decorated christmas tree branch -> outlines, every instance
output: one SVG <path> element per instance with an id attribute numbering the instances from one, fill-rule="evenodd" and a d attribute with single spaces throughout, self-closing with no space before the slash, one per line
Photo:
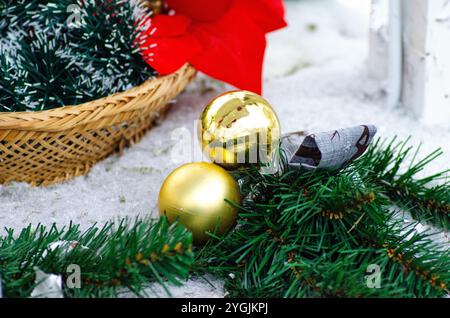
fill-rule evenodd
<path id="1" fill-rule="evenodd" d="M 450 169 L 430 176 L 420 178 L 416 177 L 424 168 L 429 163 L 439 157 L 443 153 L 439 149 L 435 151 L 416 163 L 414 161 L 420 148 L 419 146 L 413 154 L 413 147 L 407 145 L 408 141 L 398 142 L 394 139 L 383 149 L 380 139 L 369 149 L 367 153 L 358 163 L 361 168 L 366 167 L 365 174 L 376 184 L 382 188 L 384 193 L 399 206 L 410 212 L 415 219 L 433 224 L 446 230 L 450 229 L 450 182 L 448 178 Z M 411 163 L 407 166 L 407 160 Z M 409 158 L 412 154 L 413 158 Z"/>
<path id="2" fill-rule="evenodd" d="M 79 226 L 71 225 L 67 228 L 59 229 L 54 226 L 48 229 L 40 225 L 34 228 L 30 226 L 24 229 L 16 236 L 12 230 L 8 230 L 6 236 L 0 238 L 0 271 L 4 297 L 28 297 L 39 282 L 35 281 L 35 269 L 38 268 L 44 272 L 62 276 L 65 283 L 69 274 L 66 270 L 71 263 L 80 267 L 81 281 L 80 288 L 70 288 L 64 283 L 63 290 L 65 297 L 113 297 L 118 295 L 120 291 L 130 290 L 139 296 L 150 281 L 158 282 L 164 286 L 168 283 L 179 285 L 187 276 L 193 261 L 192 246 L 192 235 L 184 227 L 177 225 L 168 225 L 167 220 L 163 217 L 159 222 L 147 221 L 137 221 L 133 223 L 124 220 L 117 224 L 109 223 L 102 228 L 92 227 L 84 232 L 80 231 Z"/>

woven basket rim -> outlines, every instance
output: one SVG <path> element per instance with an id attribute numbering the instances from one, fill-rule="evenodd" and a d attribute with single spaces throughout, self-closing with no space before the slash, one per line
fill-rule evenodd
<path id="1" fill-rule="evenodd" d="M 184 74 L 189 73 L 195 74 L 195 70 L 188 64 L 186 64 L 175 72 L 170 74 L 150 79 L 139 85 L 123 91 L 104 97 L 77 105 L 69 105 L 47 110 L 31 112 L 24 111 L 20 112 L 0 112 L 0 130 L 12 130 L 10 129 L 29 131 L 57 131 L 66 130 L 87 123 L 116 115 L 122 112 L 126 112 L 139 109 L 144 106 L 137 106 L 133 103 L 126 103 L 120 107 L 116 107 L 115 101 L 120 100 L 132 100 L 136 97 L 144 94 L 151 90 L 155 89 L 155 94 L 158 94 L 158 87 L 167 82 L 173 81 Z"/>

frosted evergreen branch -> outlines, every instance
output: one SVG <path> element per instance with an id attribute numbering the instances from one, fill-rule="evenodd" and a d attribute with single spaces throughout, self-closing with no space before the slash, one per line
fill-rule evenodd
<path id="1" fill-rule="evenodd" d="M 0 6 L 0 50 L 2 58 L 0 64 L 0 101 L 0 111 L 30 111 L 43 110 L 68 105 L 75 105 L 119 92 L 140 84 L 146 80 L 155 76 L 156 72 L 143 61 L 136 40 L 136 36 L 139 29 L 138 21 L 151 15 L 136 1 L 114 0 L 110 1 L 88 0 L 64 0 L 60 1 L 36 0 L 3 0 Z M 69 10 L 73 6 L 78 7 L 77 15 L 78 23 L 71 22 L 75 13 Z"/>

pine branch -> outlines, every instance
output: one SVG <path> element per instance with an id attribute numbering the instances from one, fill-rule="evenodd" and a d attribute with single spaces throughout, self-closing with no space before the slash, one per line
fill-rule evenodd
<path id="1" fill-rule="evenodd" d="M 137 221 L 131 225 L 126 219 L 117 224 L 109 223 L 102 228 L 92 227 L 82 233 L 77 225 L 72 224 L 67 228 L 58 229 L 55 225 L 48 229 L 41 225 L 35 227 L 29 226 L 21 231 L 17 238 L 13 230 L 7 230 L 7 235 L 0 238 L 0 271 L 5 297 L 28 297 L 35 286 L 35 274 L 34 270 L 36 266 L 44 272 L 62 275 L 65 283 L 67 276 L 67 266 L 75 263 L 81 267 L 81 289 L 71 289 L 64 285 L 64 293 L 66 297 L 115 297 L 122 291 L 128 289 L 139 295 L 150 281 L 155 281 L 166 287 L 167 283 L 179 285 L 183 279 L 186 279 L 193 261 L 193 255 L 191 250 L 192 234 L 179 225 L 168 225 L 167 220 L 163 218 L 159 222 L 147 221 Z M 49 248 L 50 244 L 57 241 L 76 242 L 76 246 L 70 251 L 66 245 L 53 249 Z"/>
<path id="2" fill-rule="evenodd" d="M 450 230 L 450 181 L 448 178 L 449 169 L 430 176 L 419 178 L 416 176 L 423 171 L 424 167 L 441 155 L 442 151 L 439 149 L 435 151 L 416 163 L 414 163 L 416 157 L 420 149 L 419 146 L 413 154 L 413 147 L 407 145 L 408 141 L 400 142 L 396 142 L 394 138 L 385 148 L 379 140 L 369 149 L 367 153 L 358 163 L 361 168 L 365 168 L 363 173 L 375 184 L 381 187 L 386 194 L 398 205 L 411 213 L 414 218 L 420 221 L 429 223 L 447 230 Z"/>
<path id="3" fill-rule="evenodd" d="M 406 156 L 403 151 L 396 152 L 372 148 L 365 156 L 342 171 L 287 171 L 279 175 L 264 175 L 255 169 L 241 171 L 237 175 L 244 197 L 237 227 L 221 238 L 211 234 L 212 238 L 205 246 L 197 250 L 195 264 L 190 250 L 191 236 L 179 226 L 168 227 L 166 222 L 150 225 L 144 222 L 132 227 L 122 224 L 114 231 L 110 225 L 103 230 L 92 229 L 82 234 L 73 225 L 67 230 L 25 229 L 17 239 L 11 233 L 0 240 L 0 268 L 10 296 L 27 296 L 33 287 L 34 265 L 47 272 L 63 273 L 69 263 L 80 263 L 83 270 L 83 288 L 79 290 L 64 289 L 67 296 L 117 296 L 119 286 L 124 286 L 139 294 L 148 279 L 178 283 L 180 278 L 186 278 L 189 269 L 194 276 L 208 272 L 224 279 L 230 296 L 255 297 L 441 297 L 447 294 L 450 281 L 450 253 L 448 247 L 433 242 L 433 234 L 416 232 L 415 224 L 404 225 L 391 207 L 399 202 L 382 181 L 389 177 L 400 184 L 425 166 L 433 156 L 417 165 L 411 165 L 404 174 L 398 172 L 400 168 L 387 169 L 386 161 L 400 166 Z M 67 254 L 64 250 L 48 251 L 48 244 L 60 239 L 79 242 L 80 247 Z M 379 266 L 381 285 L 378 289 L 367 284 L 370 266 Z M 411 177 L 411 184 L 421 184 Z M 49 255 L 41 257 L 46 249 Z"/>
<path id="4" fill-rule="evenodd" d="M 393 203 L 378 184 L 374 184 L 365 172 L 376 163 L 366 158 L 366 164 L 354 164 L 343 171 L 331 173 L 322 171 L 310 172 L 286 172 L 279 176 L 262 175 L 257 171 L 246 171 L 241 182 L 243 192 L 246 196 L 236 229 L 223 238 L 210 243 L 197 254 L 197 270 L 201 272 L 208 270 L 226 279 L 231 296 L 252 297 L 270 296 L 275 297 L 313 297 L 322 296 L 331 297 L 440 297 L 446 294 L 449 281 L 450 259 L 449 253 L 431 242 L 429 234 L 418 234 L 402 227 L 394 219 L 395 213 L 390 211 Z M 378 264 L 384 273 L 381 289 L 367 288 L 364 277 L 370 264 Z M 236 277 L 230 280 L 229 273 Z"/>
<path id="5" fill-rule="evenodd" d="M 403 287 L 386 281 L 382 282 L 382 288 L 369 288 L 367 284 L 367 268 L 371 264 L 360 258 L 363 251 L 359 250 L 352 254 L 344 254 L 340 251 L 335 252 L 340 254 L 338 259 L 325 255 L 314 260 L 306 260 L 300 259 L 294 262 L 292 268 L 295 274 L 295 279 L 291 279 L 292 282 L 288 289 L 283 296 L 286 297 L 339 297 L 343 298 L 380 297 L 405 297 L 405 291 Z"/>

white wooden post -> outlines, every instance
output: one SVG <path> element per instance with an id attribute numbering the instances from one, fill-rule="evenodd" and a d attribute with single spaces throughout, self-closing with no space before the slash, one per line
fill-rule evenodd
<path id="1" fill-rule="evenodd" d="M 371 77 L 382 81 L 386 81 L 388 77 L 388 40 L 389 36 L 388 32 L 389 22 L 389 0 L 371 0 L 370 24 L 369 41 L 370 50 L 369 51 L 369 62 L 368 64 Z"/>
<path id="2" fill-rule="evenodd" d="M 389 108 L 395 107 L 400 103 L 402 79 L 402 4 L 401 0 L 372 0 L 372 3 L 369 39 L 370 44 L 369 57 L 369 71 L 371 76 L 376 79 L 383 81 L 387 95 L 387 103 Z"/>
<path id="3" fill-rule="evenodd" d="M 372 75 L 378 78 L 385 76 L 388 96 L 387 103 L 391 106 L 400 105 L 409 110 L 412 115 L 427 123 L 442 123 L 450 125 L 450 0 L 372 0 L 371 52 L 369 58 L 369 66 Z M 381 29 L 386 30 L 386 40 L 376 43 L 373 39 Z M 388 16 L 387 25 L 380 26 L 374 17 L 380 16 L 380 11 L 382 16 Z M 386 61 L 373 52 L 383 52 Z M 384 12 L 388 10 L 388 15 Z"/>
<path id="4" fill-rule="evenodd" d="M 389 0 L 389 21 L 388 32 L 389 36 L 388 55 L 388 90 L 387 88 L 388 96 L 387 101 L 388 107 L 393 108 L 399 104 L 401 96 L 401 90 L 403 78 L 402 77 L 402 68 L 403 64 L 402 57 L 402 4 L 401 0 Z"/>
<path id="5" fill-rule="evenodd" d="M 408 0 L 403 2 L 404 26 L 404 56 L 402 101 L 404 105 L 412 110 L 415 115 L 428 123 L 437 123 L 441 122 L 450 124 L 450 0 Z"/>

